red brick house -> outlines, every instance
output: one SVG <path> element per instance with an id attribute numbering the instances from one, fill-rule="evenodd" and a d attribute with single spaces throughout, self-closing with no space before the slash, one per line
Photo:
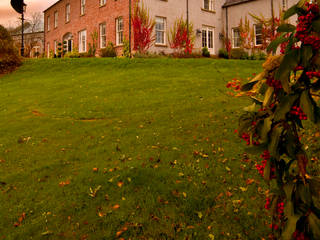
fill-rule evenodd
<path id="1" fill-rule="evenodd" d="M 218 54 L 218 50 L 224 47 L 224 38 L 230 39 L 232 44 L 232 48 L 239 48 L 239 32 L 238 28 L 240 20 L 248 16 L 255 31 L 255 46 L 261 45 L 261 32 L 262 27 L 255 23 L 248 13 L 253 13 L 258 16 L 262 15 L 267 18 L 271 17 L 273 10 L 276 14 L 282 9 L 286 9 L 294 3 L 294 0 L 132 0 L 132 9 L 136 2 L 143 3 L 156 23 L 154 31 L 155 41 L 149 50 L 152 52 L 163 52 L 168 53 L 172 52 L 168 39 L 169 32 L 173 26 L 176 19 L 182 17 L 189 20 L 192 24 L 195 38 L 194 46 L 194 50 L 200 52 L 203 47 L 207 47 L 211 54 Z M 129 39 L 129 0 L 60 0 L 44 11 L 45 37 L 45 51 L 47 56 L 52 52 L 57 52 L 57 43 L 67 41 L 67 50 L 71 52 L 74 47 L 80 52 L 87 52 L 92 41 L 92 34 L 97 32 L 98 40 L 97 50 L 105 47 L 108 42 L 113 42 L 118 53 L 122 53 L 123 39 Z"/>
<path id="2" fill-rule="evenodd" d="M 92 33 L 98 33 L 98 49 L 105 47 L 109 41 L 114 43 L 118 51 L 121 51 L 124 39 L 129 39 L 129 0 L 61 0 L 56 3 L 44 11 L 45 41 L 45 51 L 47 56 L 49 56 L 51 52 L 56 53 L 58 43 L 65 41 L 67 42 L 67 50 L 71 52 L 74 47 L 80 52 L 88 52 L 88 44 L 92 42 Z M 132 7 L 133 5 L 136 0 L 132 0 Z"/>

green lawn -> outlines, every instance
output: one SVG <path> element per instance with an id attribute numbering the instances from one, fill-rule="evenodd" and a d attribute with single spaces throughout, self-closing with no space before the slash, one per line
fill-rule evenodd
<path id="1" fill-rule="evenodd" d="M 118 239 L 117 234 L 124 239 L 201 239 L 257 239 L 269 235 L 268 218 L 263 208 L 265 185 L 255 169 L 255 158 L 245 158 L 245 144 L 234 133 L 241 110 L 247 103 L 246 99 L 230 97 L 225 84 L 234 77 L 246 79 L 261 70 L 262 61 L 242 61 L 202 59 L 79 59 L 45 60 L 26 61 L 20 69 L 13 73 L 0 78 L 0 240 L 17 239 Z M 97 191 L 90 196 L 90 188 Z"/>

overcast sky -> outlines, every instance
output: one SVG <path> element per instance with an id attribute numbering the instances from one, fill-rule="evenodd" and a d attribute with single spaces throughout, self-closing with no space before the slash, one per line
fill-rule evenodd
<path id="1" fill-rule="evenodd" d="M 17 24 L 18 19 L 21 15 L 16 12 L 15 11 L 11 6 L 10 2 L 12 1 L 10 0 L 0 0 L 0 24 L 5 26 L 7 27 L 12 26 L 16 26 Z M 26 18 L 30 17 L 31 14 L 35 12 L 41 12 L 41 13 L 47 8 L 59 0 L 24 0 L 25 4 L 27 4 L 27 7 Z"/>

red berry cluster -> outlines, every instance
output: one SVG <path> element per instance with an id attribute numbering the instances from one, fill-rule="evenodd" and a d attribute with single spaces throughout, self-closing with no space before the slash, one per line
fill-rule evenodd
<path id="1" fill-rule="evenodd" d="M 316 77 L 320 78 L 320 71 L 316 72 L 310 71 L 312 72 L 306 72 L 306 74 L 310 80 L 311 79 L 314 77 Z"/>
<path id="2" fill-rule="evenodd" d="M 290 114 L 297 116 L 299 116 L 297 117 L 301 120 L 307 120 L 307 116 L 306 115 L 300 107 L 294 106 L 293 106 L 290 112 Z"/>
<path id="3" fill-rule="evenodd" d="M 266 198 L 265 209 L 270 210 L 271 204 L 271 199 L 270 198 Z"/>
<path id="4" fill-rule="evenodd" d="M 309 36 L 309 28 L 312 22 L 319 14 L 319 5 L 315 4 L 306 3 L 307 9 L 307 14 L 303 16 L 299 16 L 298 19 L 298 24 L 296 29 L 297 31 L 295 35 L 296 39 L 297 38 L 303 43 L 307 45 L 312 45 L 312 48 L 316 50 L 320 48 L 320 38 L 316 36 Z"/>
<path id="5" fill-rule="evenodd" d="M 279 220 L 283 215 L 284 213 L 284 204 L 285 203 L 281 202 L 277 204 L 277 210 Z"/>
<path id="6" fill-rule="evenodd" d="M 267 78 L 267 82 L 266 80 L 267 85 L 269 85 L 269 86 L 274 88 L 275 89 L 281 89 L 283 88 L 280 81 L 276 80 L 272 78 Z"/>
<path id="7" fill-rule="evenodd" d="M 304 67 L 300 66 L 298 66 L 293 70 L 295 71 L 304 70 Z"/>
<path id="8" fill-rule="evenodd" d="M 304 233 L 297 230 L 293 233 L 293 238 L 296 240 L 309 240 L 309 237 L 305 236 Z"/>
<path id="9" fill-rule="evenodd" d="M 271 224 L 268 226 L 272 229 L 277 230 L 279 229 L 279 226 L 276 224 Z"/>
<path id="10" fill-rule="evenodd" d="M 250 145 L 251 143 L 250 139 L 250 135 L 247 133 L 243 133 L 241 137 L 241 138 L 245 140 L 247 145 Z M 256 146 L 260 144 L 261 143 L 257 140 L 252 140 L 252 144 Z M 256 133 L 255 135 L 254 133 L 253 137 L 257 137 Z M 252 125 L 254 125 L 253 123 L 255 122 L 253 122 Z"/>
<path id="11" fill-rule="evenodd" d="M 263 177 L 264 175 L 264 170 L 266 166 L 267 162 L 270 158 L 271 157 L 270 154 L 268 150 L 265 150 L 261 156 L 260 156 L 263 160 L 262 159 L 261 164 L 256 164 L 256 168 L 261 176 Z M 275 167 L 271 167 L 271 172 L 270 176 L 272 180 L 273 179 L 276 178 L 275 173 Z"/>

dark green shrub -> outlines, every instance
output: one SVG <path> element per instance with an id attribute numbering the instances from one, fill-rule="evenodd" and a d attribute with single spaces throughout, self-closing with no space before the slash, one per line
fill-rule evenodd
<path id="1" fill-rule="evenodd" d="M 259 52 L 258 56 L 258 60 L 265 60 L 267 56 L 266 53 L 262 52 Z"/>
<path id="2" fill-rule="evenodd" d="M 218 57 L 221 58 L 228 59 L 229 57 L 229 55 L 226 49 L 221 48 L 220 50 L 219 48 Z"/>
<path id="3" fill-rule="evenodd" d="M 232 49 L 230 52 L 230 58 L 235 59 L 248 59 L 248 55 L 247 51 L 246 53 L 244 49 L 240 48 L 234 48 L 236 49 Z"/>
<path id="4" fill-rule="evenodd" d="M 130 48 L 129 40 L 124 40 L 123 55 L 124 57 L 129 58 L 131 57 Z"/>
<path id="5" fill-rule="evenodd" d="M 0 26 L 0 73 L 4 73 L 9 72 L 13 70 L 17 67 L 21 65 L 22 61 L 19 55 L 18 51 L 14 45 L 13 41 L 10 35 L 6 29 L 1 25 Z"/>
<path id="6" fill-rule="evenodd" d="M 115 57 L 117 56 L 115 48 L 113 43 L 112 42 L 108 42 L 108 46 L 107 44 L 106 48 L 100 50 L 100 56 L 103 57 Z"/>
<path id="7" fill-rule="evenodd" d="M 210 57 L 210 53 L 207 47 L 203 47 L 205 48 L 202 48 L 202 56 L 206 57 Z"/>

